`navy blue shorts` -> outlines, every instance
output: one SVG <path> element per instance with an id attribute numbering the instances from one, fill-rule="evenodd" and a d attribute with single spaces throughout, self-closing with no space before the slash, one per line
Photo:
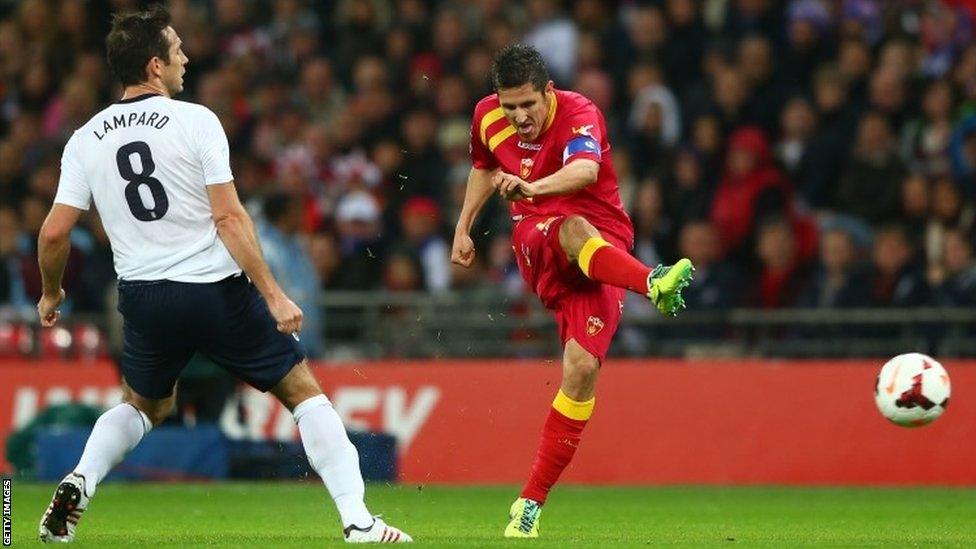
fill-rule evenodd
<path id="1" fill-rule="evenodd" d="M 238 275 L 213 283 L 188 283 L 169 281 L 119 281 L 119 308 L 124 320 L 124 350 L 122 360 L 122 373 L 126 382 L 137 394 L 150 399 L 162 399 L 172 395 L 177 378 L 195 352 L 199 352 L 234 375 L 261 391 L 268 391 L 287 375 L 291 368 L 306 357 L 305 349 L 294 336 L 280 333 L 265 301 L 246 276 Z"/>

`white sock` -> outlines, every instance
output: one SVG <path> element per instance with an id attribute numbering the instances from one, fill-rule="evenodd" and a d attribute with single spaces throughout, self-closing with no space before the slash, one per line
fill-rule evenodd
<path id="1" fill-rule="evenodd" d="M 340 418 L 325 395 L 321 394 L 300 403 L 293 412 L 307 456 L 312 467 L 321 477 L 336 505 L 344 527 L 352 525 L 366 527 L 372 524 L 373 519 L 364 502 L 365 487 L 360 470 L 358 452 L 349 439 Z"/>
<path id="2" fill-rule="evenodd" d="M 136 446 L 146 433 L 151 430 L 152 424 L 147 415 L 130 404 L 122 403 L 103 413 L 97 421 L 88 439 L 82 457 L 73 472 L 84 477 L 86 494 L 90 497 L 94 496 L 97 484 L 104 478 L 113 467 L 123 460 L 126 454 Z"/>

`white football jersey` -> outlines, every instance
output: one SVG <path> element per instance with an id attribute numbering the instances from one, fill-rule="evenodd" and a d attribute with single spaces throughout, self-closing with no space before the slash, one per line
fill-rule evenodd
<path id="1" fill-rule="evenodd" d="M 216 115 L 204 106 L 149 94 L 112 104 L 74 132 L 63 152 L 59 184 L 55 202 L 86 210 L 93 200 L 110 241 L 118 278 L 125 280 L 171 280 L 183 282 L 213 282 L 242 272 L 217 234 L 206 185 L 232 182 L 228 142 Z"/>

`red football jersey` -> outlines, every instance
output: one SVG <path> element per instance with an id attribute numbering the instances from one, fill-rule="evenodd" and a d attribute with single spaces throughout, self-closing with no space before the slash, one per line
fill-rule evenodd
<path id="1" fill-rule="evenodd" d="M 540 136 L 533 143 L 521 141 L 515 128 L 505 118 L 496 93 L 485 97 L 475 106 L 471 134 L 471 151 L 472 163 L 475 168 L 492 170 L 500 167 L 502 171 L 516 175 L 529 182 L 551 175 L 573 160 L 583 158 L 594 160 L 600 164 L 597 181 L 574 193 L 558 196 L 537 197 L 511 203 L 511 212 L 514 219 L 530 215 L 550 216 L 580 214 L 602 232 L 608 232 L 629 247 L 633 246 L 633 225 L 621 202 L 616 173 L 612 162 L 604 117 L 598 108 L 586 97 L 571 91 L 555 90 L 551 98 L 548 116 Z"/>

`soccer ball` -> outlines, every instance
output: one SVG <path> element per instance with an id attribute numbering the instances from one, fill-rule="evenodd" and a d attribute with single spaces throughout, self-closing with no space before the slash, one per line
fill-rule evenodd
<path id="1" fill-rule="evenodd" d="M 876 404 L 882 415 L 895 424 L 907 427 L 916 427 L 926 425 L 942 415 L 948 404 L 950 393 L 950 381 L 947 372 L 939 362 L 926 355 L 918 353 L 910 353 L 895 356 L 883 366 L 876 382 L 875 393 Z"/>

